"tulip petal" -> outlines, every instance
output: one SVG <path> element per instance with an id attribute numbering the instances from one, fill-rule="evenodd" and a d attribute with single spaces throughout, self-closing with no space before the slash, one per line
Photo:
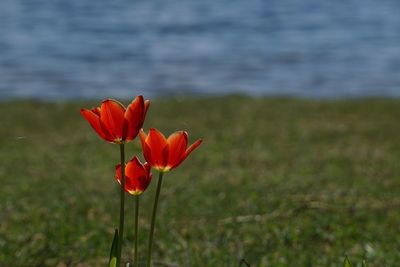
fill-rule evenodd
<path id="1" fill-rule="evenodd" d="M 117 180 L 120 185 L 121 183 L 121 164 L 117 164 L 119 165 L 116 165 L 115 169 L 116 169 L 115 179 Z"/>
<path id="2" fill-rule="evenodd" d="M 167 166 L 168 158 L 168 145 L 167 141 L 165 137 L 162 133 L 157 130 L 153 128 L 151 128 L 147 137 L 145 141 L 148 146 L 150 147 L 151 151 L 151 159 L 155 168 L 162 169 Z"/>
<path id="3" fill-rule="evenodd" d="M 93 114 L 94 113 L 99 116 L 100 116 L 100 108 L 98 107 L 94 108 L 92 110 Z"/>
<path id="4" fill-rule="evenodd" d="M 186 157 L 195 149 L 202 143 L 202 139 L 199 139 L 197 140 L 187 149 L 185 153 L 185 157 Z"/>
<path id="5" fill-rule="evenodd" d="M 126 110 L 125 115 L 125 122 L 126 126 L 123 128 L 127 130 L 124 134 L 124 139 L 129 140 L 133 140 L 137 135 L 139 131 L 139 130 L 143 125 L 145 113 L 145 105 L 144 101 L 143 96 L 137 96 L 131 103 Z"/>
<path id="6" fill-rule="evenodd" d="M 148 109 L 150 105 L 150 101 L 148 100 L 147 99 L 144 103 L 145 109 L 144 114 L 144 118 L 146 116 Z"/>
<path id="7" fill-rule="evenodd" d="M 145 145 L 144 146 L 144 152 L 146 160 L 154 167 L 158 169 L 163 168 L 166 166 L 167 162 L 168 159 L 164 157 L 165 153 L 165 150 L 168 146 L 167 141 L 165 137 L 162 133 L 157 130 L 153 128 L 151 128 L 149 132 L 149 133 L 144 141 Z M 143 142 L 143 137 L 146 135 L 141 134 L 142 144 Z M 146 156 L 147 153 L 147 158 Z"/>
<path id="8" fill-rule="evenodd" d="M 100 118 L 102 127 L 107 129 L 113 136 L 113 140 L 118 139 L 122 140 L 123 136 L 124 120 L 125 109 L 123 105 L 117 101 L 110 99 L 106 99 L 102 104 L 100 110 Z"/>
<path id="9" fill-rule="evenodd" d="M 143 154 L 147 162 L 149 162 L 151 166 L 154 166 L 153 161 L 151 155 L 151 150 L 146 141 L 148 135 L 141 129 L 139 132 L 139 136 L 141 141 Z"/>
<path id="10" fill-rule="evenodd" d="M 147 162 L 145 162 L 143 166 L 144 166 L 145 171 L 148 176 L 151 176 L 151 165 Z"/>
<path id="11" fill-rule="evenodd" d="M 184 155 L 180 160 L 173 168 L 177 167 L 177 166 L 182 163 L 181 162 L 187 158 L 191 152 L 199 146 L 202 142 L 202 141 L 203 140 L 199 139 L 193 143 L 189 148 L 187 148 Z"/>
<path id="12" fill-rule="evenodd" d="M 97 132 L 99 136 L 107 141 L 112 142 L 113 140 L 112 136 L 108 133 L 108 131 L 103 129 L 101 126 L 100 118 L 96 112 L 99 110 L 96 108 L 92 110 L 82 109 L 80 111 L 81 115 L 89 122 L 93 129 Z"/>
<path id="13" fill-rule="evenodd" d="M 129 162 L 126 164 L 125 171 L 125 191 L 129 193 L 131 192 L 134 187 L 132 180 L 128 174 L 127 174 Z M 121 186 L 121 164 L 118 164 L 116 167 L 116 171 L 115 178 Z M 132 174 L 132 170 L 131 171 L 131 176 Z M 135 173 L 133 173 L 133 175 L 135 175 Z"/>
<path id="14" fill-rule="evenodd" d="M 169 136 L 167 140 L 168 144 L 168 148 L 169 152 L 168 157 L 168 167 L 173 168 L 177 166 L 181 161 L 182 158 L 185 157 L 185 152 L 187 147 L 188 137 L 187 133 L 184 131 L 180 131 L 174 133 Z"/>
<path id="15" fill-rule="evenodd" d="M 140 175 L 145 174 L 145 172 L 144 168 L 137 157 L 135 156 L 127 163 L 126 168 L 126 176 L 133 177 Z"/>
<path id="16" fill-rule="evenodd" d="M 139 134 L 142 144 L 144 144 L 146 141 L 148 135 L 142 130 L 144 129 L 140 129 Z"/>

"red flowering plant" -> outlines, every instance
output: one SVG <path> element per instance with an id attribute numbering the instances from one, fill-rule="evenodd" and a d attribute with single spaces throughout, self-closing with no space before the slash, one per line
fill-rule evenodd
<path id="1" fill-rule="evenodd" d="M 111 143 L 120 144 L 133 140 L 137 136 L 139 131 L 142 127 L 150 102 L 149 100 L 144 101 L 143 96 L 138 96 L 132 101 L 130 105 L 126 108 L 118 101 L 111 99 L 107 99 L 103 101 L 100 107 L 97 107 L 90 110 L 86 109 L 81 109 L 81 114 L 91 125 L 101 138 Z"/>
<path id="2" fill-rule="evenodd" d="M 188 141 L 188 134 L 184 131 L 176 132 L 170 135 L 167 140 L 162 133 L 152 127 L 147 136 L 143 130 L 140 131 L 140 135 L 144 156 L 148 163 L 159 172 L 159 177 L 157 185 L 156 194 L 153 209 L 150 231 L 147 260 L 147 266 L 151 267 L 151 256 L 153 240 L 154 228 L 156 217 L 157 206 L 161 188 L 163 176 L 163 174 L 179 166 L 193 150 L 201 144 L 202 140 L 200 139 L 195 142 L 187 149 Z"/>
<path id="3" fill-rule="evenodd" d="M 179 166 L 188 156 L 189 154 L 201 144 L 202 140 L 198 140 L 188 147 L 188 134 L 184 131 L 179 131 L 171 134 L 167 139 L 162 133 L 155 129 L 151 128 L 148 135 L 141 129 L 143 125 L 146 114 L 150 104 L 149 100 L 145 101 L 142 96 L 137 96 L 126 108 L 118 101 L 110 99 L 104 100 L 100 106 L 92 109 L 81 109 L 82 116 L 86 119 L 101 138 L 110 143 L 119 144 L 121 157 L 120 162 L 115 168 L 115 178 L 120 185 L 120 206 L 119 227 L 115 231 L 114 239 L 111 248 L 109 266 L 116 267 L 120 267 L 122 263 L 121 259 L 123 235 L 124 231 L 125 191 L 135 197 L 134 253 L 134 266 L 138 267 L 138 237 L 139 196 L 144 192 L 151 182 L 152 177 L 151 168 L 157 169 L 159 174 L 152 214 L 147 255 L 147 267 L 151 267 L 151 255 L 155 222 L 156 218 L 157 208 L 164 173 L 172 170 Z M 139 159 L 135 156 L 125 164 L 125 143 L 134 139 L 140 132 L 143 154 L 147 162 L 142 164 Z"/>
<path id="4" fill-rule="evenodd" d="M 125 191 L 132 195 L 136 196 L 141 194 L 145 191 L 149 184 L 151 180 L 152 176 L 151 169 L 150 165 L 146 162 L 147 163 L 142 164 L 139 159 L 135 156 L 126 164 L 125 169 Z M 121 164 L 116 165 L 116 171 L 115 178 L 121 186 Z"/>

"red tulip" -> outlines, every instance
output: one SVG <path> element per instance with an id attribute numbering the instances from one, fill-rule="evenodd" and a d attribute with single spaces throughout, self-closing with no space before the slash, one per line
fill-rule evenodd
<path id="1" fill-rule="evenodd" d="M 149 100 L 144 101 L 143 96 L 137 96 L 126 109 L 120 102 L 111 99 L 107 99 L 103 101 L 100 107 L 94 108 L 92 110 L 84 109 L 80 111 L 82 115 L 91 125 L 101 138 L 109 142 L 117 144 L 121 144 L 125 142 L 133 140 L 137 136 L 140 129 L 143 125 L 146 113 L 150 103 Z"/>
<path id="2" fill-rule="evenodd" d="M 126 165 L 125 168 L 125 191 L 133 195 L 139 195 L 146 190 L 152 178 L 151 169 L 150 165 L 146 161 L 143 165 L 135 155 Z M 121 164 L 116 165 L 116 172 L 115 177 L 119 184 L 121 184 Z"/>
<path id="3" fill-rule="evenodd" d="M 175 168 L 181 164 L 191 152 L 201 144 L 202 140 L 200 139 L 196 141 L 189 147 L 187 147 L 188 143 L 188 136 L 187 132 L 183 131 L 179 131 L 172 134 L 166 139 L 162 133 L 155 129 L 151 128 L 148 135 L 142 130 L 140 130 L 140 134 L 144 156 L 147 161 L 150 165 L 156 169 L 161 172 L 166 172 Z"/>

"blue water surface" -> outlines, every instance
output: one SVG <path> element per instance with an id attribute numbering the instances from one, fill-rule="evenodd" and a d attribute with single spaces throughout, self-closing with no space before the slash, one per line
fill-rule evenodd
<path id="1" fill-rule="evenodd" d="M 0 0 L 0 99 L 26 97 L 44 99 L 128 97 L 141 93 L 147 96 L 178 94 L 222 94 L 238 92 L 253 95 L 288 95 L 311 97 L 400 96 L 400 0 L 348 0 L 332 1 L 310 0 L 144 0 L 67 0 Z"/>

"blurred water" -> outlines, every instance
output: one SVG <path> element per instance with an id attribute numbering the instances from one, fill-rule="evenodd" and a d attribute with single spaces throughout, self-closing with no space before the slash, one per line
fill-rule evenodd
<path id="1" fill-rule="evenodd" d="M 108 0 L 85 1 L 79 0 L 0 0 L 0 98 L 18 97 L 55 98 L 129 97 L 139 93 L 148 95 L 193 93 L 200 94 L 218 94 L 241 92 L 257 95 L 285 94 L 312 97 L 347 97 L 376 95 L 400 97 L 400 0 L 348 0 L 332 1 L 310 0 L 219 0 L 154 1 Z"/>

